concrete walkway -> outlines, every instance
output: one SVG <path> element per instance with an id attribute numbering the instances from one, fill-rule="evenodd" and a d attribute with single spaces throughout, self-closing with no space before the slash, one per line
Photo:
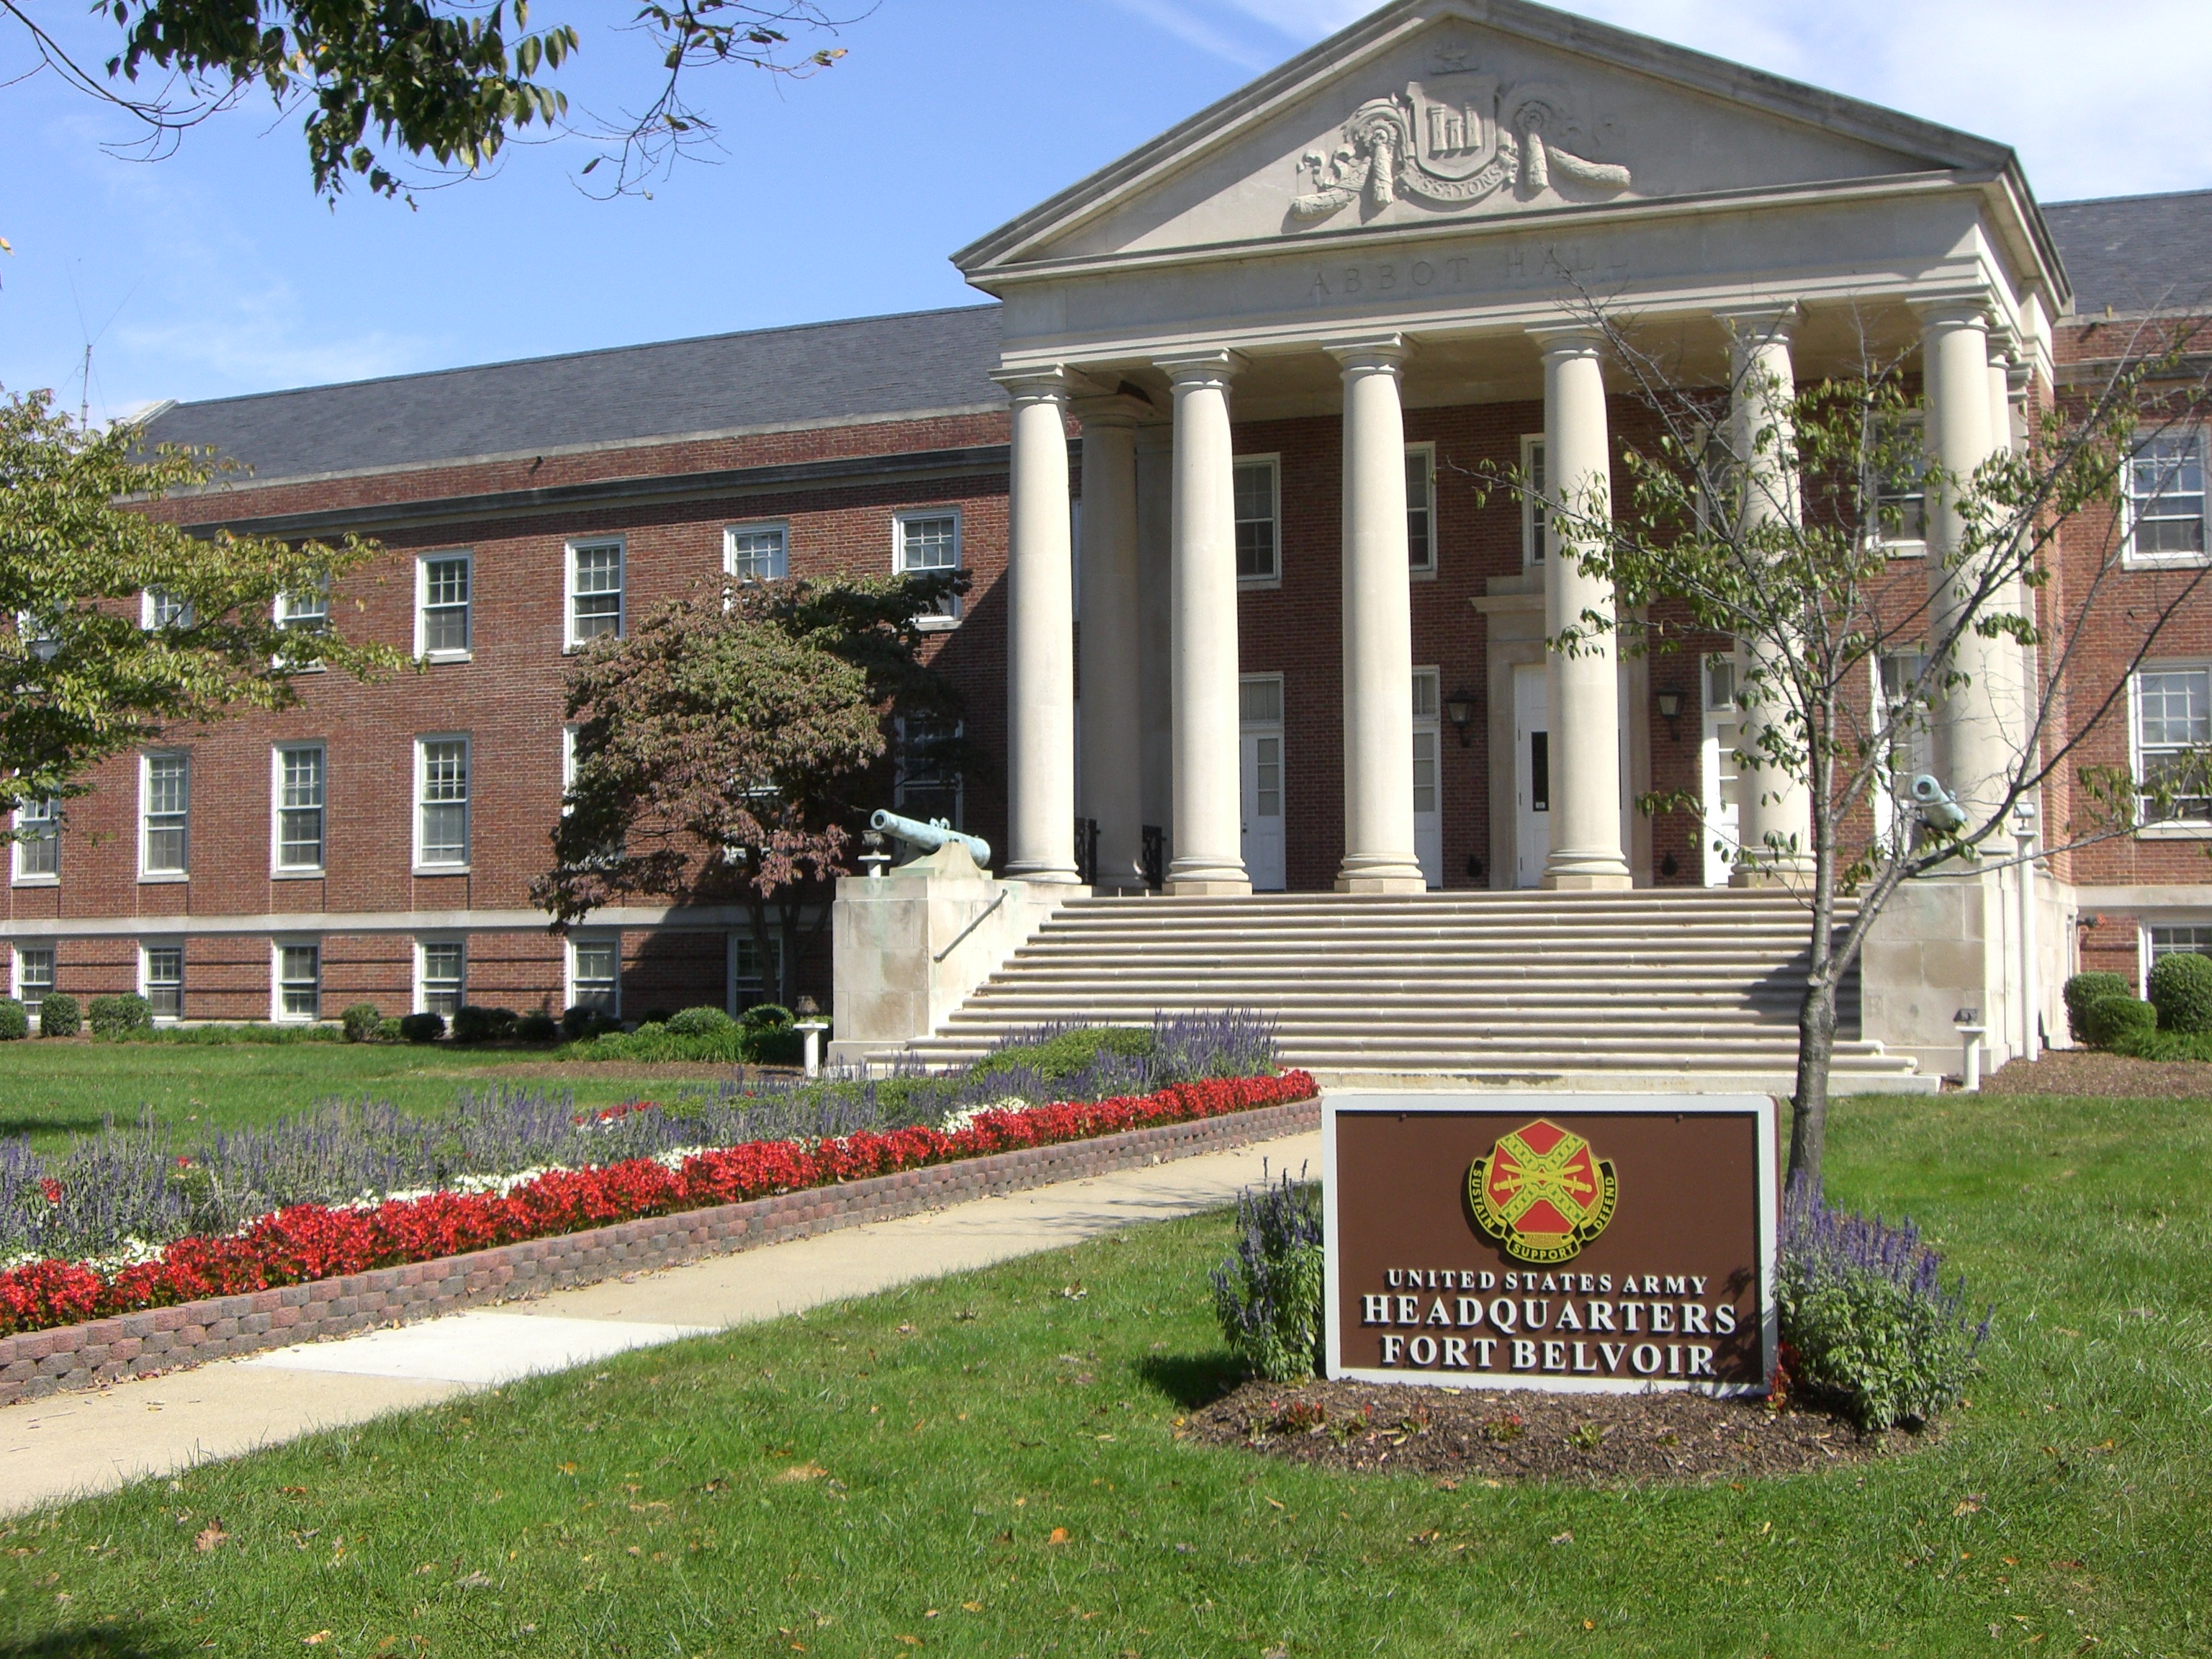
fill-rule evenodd
<path id="1" fill-rule="evenodd" d="M 1311 1132 L 1274 1141 L 960 1205 L 953 1208 L 766 1247 L 522 1302 L 118 1384 L 100 1392 L 57 1395 L 0 1408 L 0 1515 L 94 1492 L 505 1382 L 594 1362 L 615 1353 L 752 1322 L 1069 1244 L 1124 1227 L 1218 1207 L 1261 1176 L 1263 1158 L 1275 1170 L 1321 1167 L 1320 1134 Z"/>

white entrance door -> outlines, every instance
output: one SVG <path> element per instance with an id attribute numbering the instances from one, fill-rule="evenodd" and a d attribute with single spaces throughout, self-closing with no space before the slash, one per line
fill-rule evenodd
<path id="1" fill-rule="evenodd" d="M 1283 769 L 1282 684 L 1279 675 L 1244 678 L 1240 685 L 1242 856 L 1255 890 L 1283 890 L 1285 886 Z"/>
<path id="2" fill-rule="evenodd" d="M 1702 690 L 1703 695 L 1702 772 L 1704 881 L 1707 886 L 1725 886 L 1730 879 L 1739 846 L 1739 766 L 1733 755 L 1740 743 L 1740 713 L 1735 701 L 1734 662 L 1728 655 L 1712 654 L 1703 659 Z"/>
<path id="3" fill-rule="evenodd" d="M 1548 803 L 1550 776 L 1547 721 L 1547 670 L 1543 664 L 1516 665 L 1514 672 L 1516 825 L 1516 886 L 1533 889 L 1540 884 L 1549 853 Z"/>
<path id="4" fill-rule="evenodd" d="M 1415 670 L 1413 683 L 1413 825 L 1416 853 L 1428 887 L 1436 890 L 1443 885 L 1441 827 L 1438 670 L 1430 668 Z"/>

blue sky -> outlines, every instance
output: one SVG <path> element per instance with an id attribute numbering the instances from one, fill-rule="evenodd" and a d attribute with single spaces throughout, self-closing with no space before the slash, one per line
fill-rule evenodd
<path id="1" fill-rule="evenodd" d="M 573 180 L 588 152 L 566 145 L 514 150 L 495 178 L 421 195 L 418 210 L 355 196 L 331 210 L 311 197 L 299 128 L 253 101 L 187 135 L 178 154 L 149 164 L 102 151 L 129 130 L 47 76 L 0 88 L 0 386 L 58 386 L 76 404 L 85 342 L 94 344 L 88 403 L 96 419 L 165 398 L 205 398 L 545 353 L 972 301 L 946 254 L 1368 9 L 1359 0 L 887 0 L 844 36 L 845 62 L 802 85 L 731 70 L 711 89 L 726 152 L 715 164 L 684 164 L 647 199 L 591 200 Z M 2075 0 L 1583 0 L 1587 15 L 2013 143 L 2045 199 L 2212 187 L 2212 40 L 2200 0 L 2121 0 L 2089 27 Z M 586 33 L 586 50 L 564 82 L 579 105 L 602 108 L 651 74 L 637 43 L 604 27 L 632 13 L 625 0 L 539 0 L 533 21 L 568 16 Z M 106 41 L 76 0 L 46 6 L 98 56 Z M 21 64 L 21 41 L 0 32 L 0 76 Z"/>

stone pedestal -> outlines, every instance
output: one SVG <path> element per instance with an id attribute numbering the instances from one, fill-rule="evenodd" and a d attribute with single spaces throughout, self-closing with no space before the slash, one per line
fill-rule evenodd
<path id="1" fill-rule="evenodd" d="M 878 877 L 840 878 L 832 917 L 836 962 L 835 1033 L 827 1057 L 832 1065 L 854 1063 L 931 1034 L 1065 902 L 1090 890 L 1070 884 L 1002 879 L 980 869 L 960 845 L 951 844 Z"/>

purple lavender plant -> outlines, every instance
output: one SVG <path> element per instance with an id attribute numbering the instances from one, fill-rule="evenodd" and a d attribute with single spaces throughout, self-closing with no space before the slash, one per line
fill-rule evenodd
<path id="1" fill-rule="evenodd" d="M 1236 1211 L 1239 1237 L 1235 1250 L 1210 1277 L 1217 1315 L 1229 1348 L 1253 1375 L 1270 1382 L 1289 1382 L 1314 1373 L 1322 1367 L 1324 1261 L 1322 1219 L 1317 1186 L 1293 1180 L 1287 1170 L 1274 1182 L 1267 1182 L 1264 1162 L 1262 1184 L 1240 1193 Z"/>

